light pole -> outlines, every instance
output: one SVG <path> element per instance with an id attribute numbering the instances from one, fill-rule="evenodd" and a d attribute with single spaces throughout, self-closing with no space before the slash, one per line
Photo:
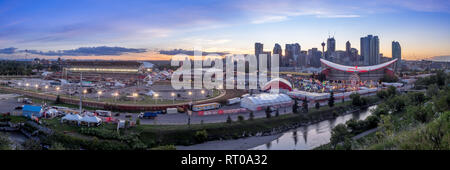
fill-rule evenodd
<path id="1" fill-rule="evenodd" d="M 157 102 L 157 99 L 159 95 L 160 94 L 156 93 L 152 96 L 154 96 L 155 104 L 156 106 Z"/>
<path id="2" fill-rule="evenodd" d="M 60 87 L 56 87 L 57 95 L 59 95 L 59 93 Z"/>
<path id="3" fill-rule="evenodd" d="M 83 91 L 83 97 L 86 98 L 86 96 L 87 90 L 85 88 Z"/>
<path id="4" fill-rule="evenodd" d="M 117 97 L 120 95 L 118 94 L 120 93 L 117 92 L 113 93 L 113 94 L 115 101 L 116 103 L 117 101 Z"/>
<path id="5" fill-rule="evenodd" d="M 138 97 L 138 93 L 133 93 L 132 96 L 134 97 L 135 101 L 134 103 L 136 103 L 137 97 Z"/>
<path id="6" fill-rule="evenodd" d="M 173 105 L 174 103 L 175 93 L 172 92 L 171 95 L 173 99 Z"/>
<path id="7" fill-rule="evenodd" d="M 102 95 L 102 91 L 98 91 L 98 101 L 100 101 L 100 96 Z"/>
<path id="8" fill-rule="evenodd" d="M 188 110 L 188 126 L 190 126 L 191 117 L 192 113 L 192 110 Z M 188 109 L 192 109 L 192 104 L 193 100 L 192 97 L 192 93 L 190 90 L 188 93 L 189 97 L 190 95 L 191 101 L 189 105 L 191 107 Z"/>
<path id="9" fill-rule="evenodd" d="M 37 84 L 35 86 L 37 92 L 38 90 L 39 85 Z"/>

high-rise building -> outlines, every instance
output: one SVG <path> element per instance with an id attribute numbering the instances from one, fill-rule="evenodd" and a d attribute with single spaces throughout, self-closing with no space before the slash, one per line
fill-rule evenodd
<path id="1" fill-rule="evenodd" d="M 392 58 L 394 59 L 398 59 L 397 63 L 396 61 L 395 69 L 397 70 L 402 66 L 401 61 L 401 47 L 399 43 L 400 42 L 394 41 L 392 43 Z"/>
<path id="2" fill-rule="evenodd" d="M 259 62 L 259 55 L 262 54 L 263 54 L 263 44 L 261 43 L 257 43 L 259 42 L 255 43 L 255 54 L 257 61 L 258 64 Z M 259 68 L 259 65 L 257 65 L 257 68 Z"/>
<path id="3" fill-rule="evenodd" d="M 380 63 L 379 48 L 379 41 L 378 36 L 375 36 L 369 35 L 365 37 L 361 37 L 360 42 L 361 40 L 360 46 L 361 44 L 361 56 L 363 60 L 363 65 L 375 65 Z"/>
<path id="4" fill-rule="evenodd" d="M 310 61 L 308 62 L 310 62 L 310 66 L 315 67 L 320 67 L 321 65 L 320 59 L 322 55 L 322 51 L 321 53 L 317 48 L 313 48 L 308 50 L 308 57 Z"/>
<path id="5" fill-rule="evenodd" d="M 326 58 L 328 58 L 335 52 L 336 48 L 336 42 L 334 38 L 335 37 L 330 37 L 332 38 L 328 38 L 327 41 L 327 54 Z"/>
<path id="6" fill-rule="evenodd" d="M 276 43 L 273 49 L 273 54 L 275 54 L 273 55 L 278 54 L 279 59 L 279 63 L 281 66 L 282 60 L 282 49 L 281 45 L 280 45 L 277 43 Z"/>
<path id="7" fill-rule="evenodd" d="M 350 56 L 351 50 L 351 44 L 348 40 L 346 43 L 346 52 L 348 56 Z"/>
<path id="8" fill-rule="evenodd" d="M 279 64 L 286 67 L 287 66 L 293 66 L 297 64 L 299 62 L 297 62 L 300 56 L 301 46 L 297 43 L 293 44 L 286 44 L 285 49 L 285 54 L 283 57 L 282 64 Z"/>

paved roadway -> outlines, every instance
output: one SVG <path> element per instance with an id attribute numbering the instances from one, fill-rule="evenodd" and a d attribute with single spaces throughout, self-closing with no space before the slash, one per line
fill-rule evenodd
<path id="1" fill-rule="evenodd" d="M 24 104 L 17 102 L 17 97 L 21 95 L 11 94 L 0 94 L 0 113 L 5 113 L 9 112 L 12 114 L 18 114 L 20 115 L 21 110 L 14 110 L 17 106 L 21 106 Z"/>

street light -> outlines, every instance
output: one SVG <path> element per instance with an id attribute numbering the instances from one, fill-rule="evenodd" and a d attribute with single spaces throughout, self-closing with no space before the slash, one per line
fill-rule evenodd
<path id="1" fill-rule="evenodd" d="M 59 95 L 59 93 L 60 87 L 56 87 L 57 95 Z"/>
<path id="2" fill-rule="evenodd" d="M 187 114 L 188 112 L 188 126 L 190 126 L 191 117 L 192 111 L 188 110 Z M 192 101 L 193 101 L 192 97 L 192 93 L 190 90 L 188 93 L 189 97 L 190 95 L 191 101 L 189 105 L 191 107 L 188 109 L 192 109 Z"/>
<path id="3" fill-rule="evenodd" d="M 138 96 L 138 93 L 133 93 L 132 95 L 135 99 L 135 104 Z"/>
<path id="4" fill-rule="evenodd" d="M 102 96 L 102 91 L 98 91 L 98 102 L 100 99 L 101 94 Z"/>
<path id="5" fill-rule="evenodd" d="M 153 95 L 155 99 L 153 100 L 155 100 L 155 104 L 157 104 L 157 99 L 159 95 L 160 94 L 156 93 Z"/>
<path id="6" fill-rule="evenodd" d="M 117 102 L 117 98 L 119 94 L 120 93 L 116 92 L 114 94 L 113 92 L 114 99 L 115 97 L 115 102 Z"/>
<path id="7" fill-rule="evenodd" d="M 83 97 L 86 98 L 85 96 L 87 92 L 87 90 L 85 88 L 83 91 Z"/>
<path id="8" fill-rule="evenodd" d="M 38 90 L 39 85 L 37 83 L 35 86 L 36 90 Z"/>
<path id="9" fill-rule="evenodd" d="M 171 95 L 173 99 L 173 105 L 174 103 L 175 93 L 172 92 Z"/>

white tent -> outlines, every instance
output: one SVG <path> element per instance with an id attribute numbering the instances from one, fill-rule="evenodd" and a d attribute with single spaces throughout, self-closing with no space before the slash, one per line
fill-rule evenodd
<path id="1" fill-rule="evenodd" d="M 100 124 L 102 120 L 99 118 L 95 116 L 90 116 L 86 115 L 79 121 L 87 123 L 88 125 L 92 123 L 92 124 L 96 124 L 98 125 Z"/>
<path id="2" fill-rule="evenodd" d="M 62 123 L 65 119 L 67 121 L 77 121 L 77 122 L 81 121 L 82 117 L 80 115 L 76 114 L 68 114 L 63 117 L 61 119 Z"/>
<path id="3" fill-rule="evenodd" d="M 292 104 L 292 100 L 288 95 L 284 94 L 272 94 L 264 93 L 256 96 L 248 97 L 242 99 L 241 102 L 241 107 L 246 108 L 250 110 L 255 111 L 263 109 L 264 107 L 271 106 L 278 106 L 288 104 Z"/>

